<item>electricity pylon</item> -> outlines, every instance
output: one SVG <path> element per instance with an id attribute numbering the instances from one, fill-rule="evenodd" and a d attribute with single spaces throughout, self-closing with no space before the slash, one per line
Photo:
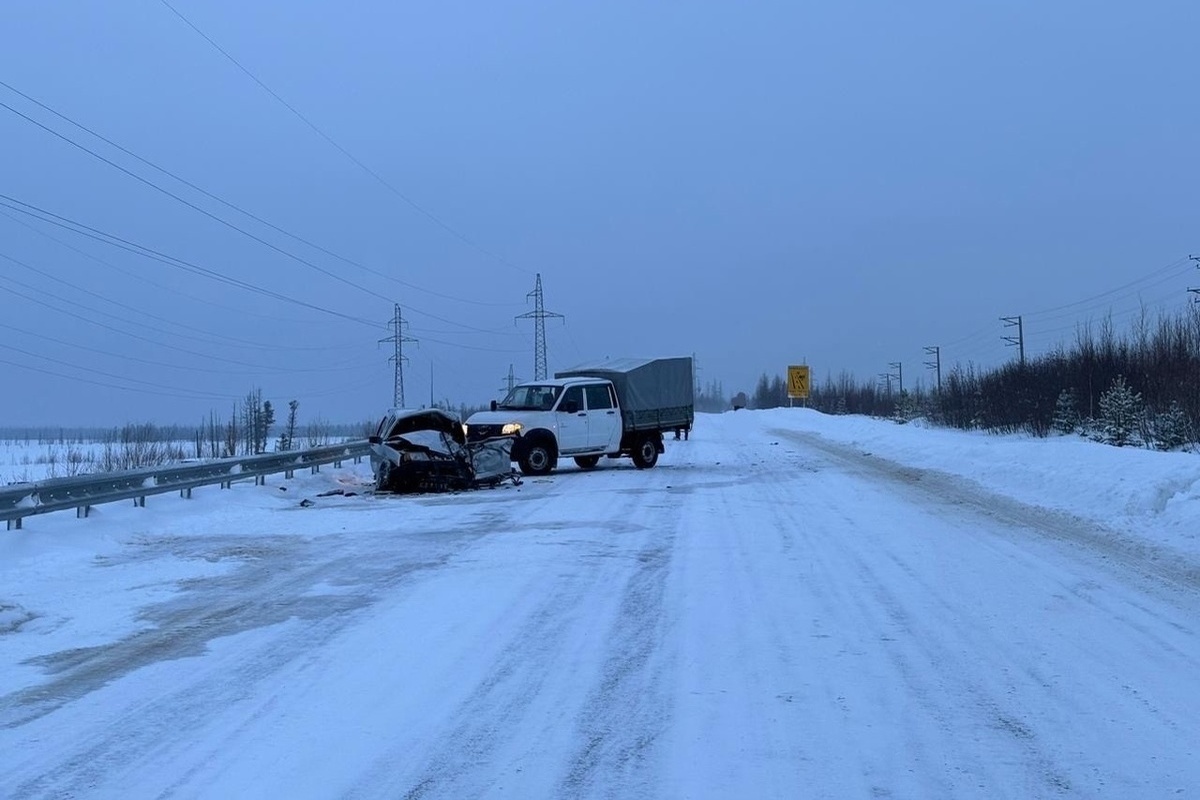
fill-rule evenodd
<path id="1" fill-rule="evenodd" d="M 403 343 L 415 343 L 419 340 L 406 335 L 404 331 L 408 323 L 402 316 L 402 307 L 397 303 L 394 307 L 394 317 L 387 323 L 393 327 L 393 336 L 378 340 L 381 343 L 390 342 L 394 344 L 394 353 L 389 358 L 389 362 L 394 364 L 394 385 L 393 406 L 397 408 L 403 408 L 405 404 L 403 365 L 409 361 L 403 354 Z"/>
<path id="2" fill-rule="evenodd" d="M 535 349 L 534 380 L 545 380 L 547 376 L 547 355 L 545 325 L 545 318 L 556 318 L 565 319 L 564 315 L 546 311 L 544 305 L 544 297 L 540 273 L 537 273 L 535 289 L 527 294 L 527 300 L 533 297 L 535 306 L 534 310 L 518 316 L 514 319 L 533 319 L 535 330 Z"/>

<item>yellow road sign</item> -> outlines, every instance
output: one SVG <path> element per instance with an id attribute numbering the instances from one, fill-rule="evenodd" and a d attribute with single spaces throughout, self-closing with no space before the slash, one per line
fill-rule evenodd
<path id="1" fill-rule="evenodd" d="M 788 367 L 788 394 L 789 398 L 798 399 L 808 399 L 810 391 L 810 368 L 806 365 L 792 365 Z"/>

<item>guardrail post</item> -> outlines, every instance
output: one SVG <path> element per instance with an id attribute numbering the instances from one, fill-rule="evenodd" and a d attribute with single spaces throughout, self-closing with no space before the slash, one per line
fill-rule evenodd
<path id="1" fill-rule="evenodd" d="M 6 526 L 7 530 L 22 530 L 22 518 L 17 518 L 8 520 Z"/>
<path id="2" fill-rule="evenodd" d="M 77 518 L 86 518 L 89 516 L 91 505 L 84 505 L 77 507 Z"/>
<path id="3" fill-rule="evenodd" d="M 265 486 L 265 481 L 266 475 L 255 475 L 255 485 L 257 486 L 262 485 L 260 486 Z"/>
<path id="4" fill-rule="evenodd" d="M 134 506 L 144 508 L 145 506 L 145 500 L 146 500 L 145 496 L 144 496 L 134 498 Z"/>
<path id="5" fill-rule="evenodd" d="M 292 479 L 294 476 L 294 471 L 289 469 L 290 470 L 285 470 L 285 479 Z"/>
<path id="6" fill-rule="evenodd" d="M 320 465 L 318 464 L 314 464 L 311 468 L 311 474 L 315 474 L 319 472 L 320 470 Z"/>
<path id="7" fill-rule="evenodd" d="M 180 489 L 180 498 L 191 499 L 191 492 L 192 492 L 191 488 Z"/>
<path id="8" fill-rule="evenodd" d="M 361 462 L 361 456 L 355 456 L 354 459 L 354 463 L 356 464 L 360 464 Z"/>

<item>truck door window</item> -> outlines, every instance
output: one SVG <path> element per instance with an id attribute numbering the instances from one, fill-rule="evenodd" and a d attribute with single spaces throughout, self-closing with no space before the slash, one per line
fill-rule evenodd
<path id="1" fill-rule="evenodd" d="M 566 408 L 569 403 L 574 403 L 578 412 L 584 410 L 584 402 L 583 387 L 577 386 L 567 388 L 558 407 L 561 412 Z"/>
<path id="2" fill-rule="evenodd" d="M 613 404 L 610 396 L 608 385 L 602 384 L 584 386 L 586 394 L 588 407 L 589 410 L 604 410 L 613 408 Z"/>

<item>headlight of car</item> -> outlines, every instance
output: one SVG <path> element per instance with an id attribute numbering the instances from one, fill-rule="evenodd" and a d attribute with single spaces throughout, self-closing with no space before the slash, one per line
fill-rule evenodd
<path id="1" fill-rule="evenodd" d="M 520 433 L 523 428 L 522 423 L 509 423 L 502 426 L 501 435 L 515 435 Z"/>

